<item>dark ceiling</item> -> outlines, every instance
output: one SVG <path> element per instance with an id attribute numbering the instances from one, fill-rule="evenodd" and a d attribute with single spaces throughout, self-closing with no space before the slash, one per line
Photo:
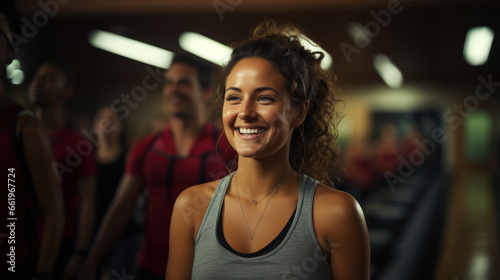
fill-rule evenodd
<path id="1" fill-rule="evenodd" d="M 316 41 L 334 57 L 334 70 L 337 74 L 341 85 L 347 87 L 384 85 L 375 72 L 371 62 L 374 54 L 381 53 L 388 55 L 404 74 L 405 84 L 441 86 L 463 88 L 467 91 L 474 90 L 478 75 L 493 75 L 493 80 L 500 80 L 500 1 L 471 1 L 462 3 L 451 1 L 403 1 L 357 0 L 349 4 L 333 1 L 311 0 L 309 6 L 304 6 L 302 1 L 278 1 L 281 5 L 265 3 L 270 1 L 258 1 L 253 6 L 250 0 L 221 0 L 209 1 L 193 0 L 181 2 L 191 3 L 192 9 L 180 4 L 176 10 L 165 1 L 144 0 L 144 6 L 137 6 L 138 1 L 89 1 L 74 0 L 58 7 L 59 11 L 52 16 L 49 23 L 38 28 L 36 34 L 20 47 L 19 57 L 29 80 L 33 72 L 44 57 L 57 55 L 66 57 L 78 71 L 77 89 L 91 97 L 95 95 L 106 95 L 115 96 L 141 82 L 146 65 L 91 47 L 86 39 L 91 30 L 100 29 L 114 32 L 170 50 L 178 50 L 178 36 L 185 31 L 194 31 L 226 44 L 244 39 L 253 27 L 264 18 L 273 18 L 299 25 Z M 496 33 L 488 64 L 476 67 L 468 66 L 463 59 L 462 52 L 465 35 L 468 27 L 485 24 L 491 26 Z M 347 27 L 352 22 L 381 27 L 373 33 L 372 42 L 366 46 L 357 45 L 349 35 Z M 390 22 L 384 26 L 375 23 L 374 13 L 398 3 L 401 11 L 391 15 Z M 19 8 L 27 20 L 33 20 L 41 8 L 34 5 L 35 1 L 19 1 Z M 221 20 L 213 4 L 241 3 L 225 11 Z M 350 47 L 355 51 L 347 57 L 340 46 Z"/>

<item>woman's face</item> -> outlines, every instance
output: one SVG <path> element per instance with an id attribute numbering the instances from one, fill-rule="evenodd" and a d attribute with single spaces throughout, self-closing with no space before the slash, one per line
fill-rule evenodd
<path id="1" fill-rule="evenodd" d="M 100 109 L 96 115 L 94 122 L 94 128 L 101 133 L 104 137 L 119 138 L 123 130 L 122 123 L 117 114 L 109 107 L 105 107 Z"/>
<path id="2" fill-rule="evenodd" d="M 264 59 L 257 57 L 250 57 L 241 60 L 236 64 L 226 79 L 222 119 L 225 133 L 230 143 L 240 156 L 246 157 L 261 158 L 279 153 L 288 155 L 290 139 L 293 129 L 292 125 L 295 115 L 288 90 L 285 85 L 285 78 L 274 70 L 271 63 Z"/>

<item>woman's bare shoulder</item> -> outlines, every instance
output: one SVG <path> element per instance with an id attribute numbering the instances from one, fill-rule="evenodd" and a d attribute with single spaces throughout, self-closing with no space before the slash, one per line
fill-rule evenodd
<path id="1" fill-rule="evenodd" d="M 177 199 L 177 203 L 184 205 L 194 206 L 194 204 L 198 204 L 200 201 L 209 200 L 211 199 L 217 187 L 221 180 L 215 180 L 217 181 L 212 181 L 192 186 L 188 188 L 181 192 Z"/>
<path id="2" fill-rule="evenodd" d="M 203 217 L 214 194 L 216 189 L 220 182 L 220 180 L 213 181 L 192 186 L 184 190 L 178 197 L 175 204 L 175 208 L 182 214 L 183 218 L 187 221 L 200 221 Z"/>
<path id="3" fill-rule="evenodd" d="M 322 184 L 318 184 L 314 199 L 314 212 L 318 214 L 317 216 L 318 220 L 327 223 L 335 228 L 342 225 L 344 229 L 346 224 L 354 223 L 364 223 L 364 215 L 359 204 L 353 196 L 346 192 L 335 189 Z"/>
<path id="4" fill-rule="evenodd" d="M 348 193 L 328 186 L 321 183 L 318 183 L 316 190 L 315 197 L 315 201 L 321 204 L 326 204 L 323 206 L 330 207 L 334 204 L 338 207 L 348 207 L 358 202 Z"/>
<path id="5" fill-rule="evenodd" d="M 370 253 L 369 237 L 363 213 L 359 204 L 351 195 L 345 192 L 328 187 L 324 185 L 318 185 L 316 190 L 313 213 L 314 227 L 318 240 L 323 249 L 326 254 L 330 255 L 330 264 L 335 278 L 350 279 L 369 279 L 369 273 Z"/>

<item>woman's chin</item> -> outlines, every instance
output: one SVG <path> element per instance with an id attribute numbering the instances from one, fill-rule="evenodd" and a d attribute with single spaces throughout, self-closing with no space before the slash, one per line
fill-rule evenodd
<path id="1" fill-rule="evenodd" d="M 254 148 L 241 148 L 236 150 L 239 156 L 244 157 L 250 158 L 254 158 L 259 155 L 259 150 Z"/>

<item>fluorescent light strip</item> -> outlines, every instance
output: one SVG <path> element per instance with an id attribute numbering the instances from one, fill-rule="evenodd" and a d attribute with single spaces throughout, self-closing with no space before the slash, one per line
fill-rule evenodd
<path id="1" fill-rule="evenodd" d="M 313 41 L 307 37 L 301 34 L 299 38 L 300 43 L 304 46 L 304 48 L 311 51 L 312 52 L 321 52 L 324 54 L 324 58 L 321 62 L 321 66 L 324 70 L 328 69 L 332 66 L 333 62 L 332 56 L 322 48 L 320 47 Z"/>
<path id="2" fill-rule="evenodd" d="M 212 62 L 218 65 L 223 66 L 227 64 L 230 58 L 232 48 L 229 47 L 214 40 L 194 32 L 183 32 L 179 38 L 179 44 L 183 49 L 192 53 L 202 58 Z M 325 54 L 321 64 L 322 68 L 327 69 L 333 64 L 333 58 L 325 50 L 318 46 L 310 39 L 300 34 L 299 41 L 304 47 L 312 52 L 321 52 Z"/>
<path id="3" fill-rule="evenodd" d="M 350 22 L 348 26 L 348 32 L 354 41 L 357 47 L 362 48 L 366 47 L 371 41 L 371 38 L 366 34 L 365 29 L 365 28 L 361 23 L 357 22 Z"/>
<path id="4" fill-rule="evenodd" d="M 376 71 L 387 85 L 392 88 L 398 88 L 402 86 L 403 80 L 403 76 L 401 72 L 391 61 L 386 55 L 380 54 L 376 54 L 373 58 L 373 64 Z"/>
<path id="5" fill-rule="evenodd" d="M 97 48 L 144 63 L 165 69 L 169 67 L 173 57 L 173 53 L 169 51 L 138 41 L 112 33 L 100 30 L 95 30 L 90 33 L 88 38 L 91 45 Z"/>
<path id="6" fill-rule="evenodd" d="M 179 40 L 179 44 L 183 49 L 196 55 L 202 58 L 218 65 L 223 66 L 227 64 L 230 58 L 232 48 L 218 42 L 202 35 L 194 32 L 185 32 L 180 35 Z"/>
<path id="7" fill-rule="evenodd" d="M 463 52 L 464 58 L 470 65 L 475 66 L 482 65 L 486 63 L 490 52 L 492 43 L 494 38 L 494 31 L 490 28 L 485 26 L 481 26 L 469 29 L 466 35 L 464 47 Z"/>
<path id="8" fill-rule="evenodd" d="M 333 62 L 331 55 L 322 48 L 316 43 L 314 41 L 302 34 L 299 34 L 298 39 L 299 37 L 299 41 L 304 48 L 312 52 L 321 52 L 325 55 L 321 63 L 321 67 L 326 70 L 330 68 L 332 66 Z M 296 35 L 295 30 L 291 29 L 289 34 Z"/>

